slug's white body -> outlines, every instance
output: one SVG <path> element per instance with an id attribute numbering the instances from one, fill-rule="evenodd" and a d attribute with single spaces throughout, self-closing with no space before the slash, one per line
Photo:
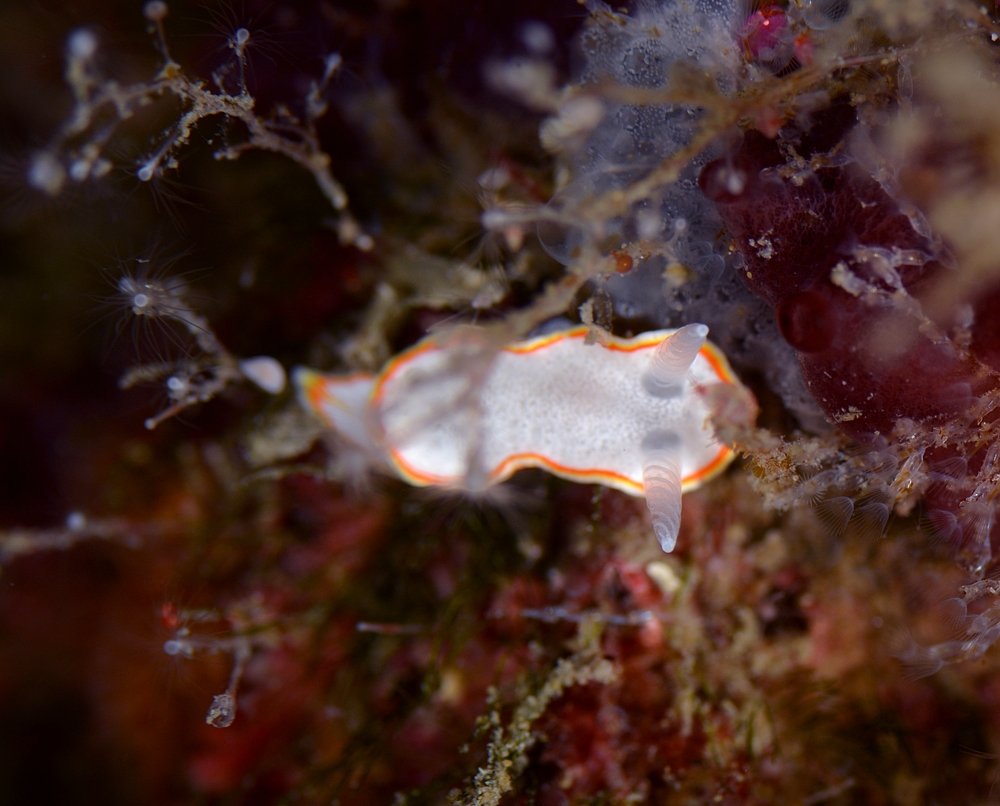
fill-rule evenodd
<path id="1" fill-rule="evenodd" d="M 680 492 L 695 487 L 725 467 L 733 454 L 715 438 L 699 388 L 714 383 L 737 383 L 723 355 L 703 338 L 708 329 L 696 324 L 678 331 L 655 331 L 630 339 L 611 338 L 606 345 L 584 343 L 588 328 L 578 327 L 510 345 L 489 356 L 484 366 L 474 343 L 427 338 L 391 361 L 379 375 L 326 376 L 300 367 L 295 375 L 301 402 L 340 434 L 393 467 L 401 477 L 413 484 L 478 489 L 502 481 L 521 468 L 539 467 L 571 481 L 603 484 L 637 496 L 647 495 L 656 520 L 653 485 L 665 472 L 669 482 L 654 494 L 679 518 Z M 654 366 L 653 355 L 664 355 L 675 332 L 674 348 L 688 336 L 688 347 L 673 369 Z M 677 523 L 665 528 L 673 538 L 658 537 L 672 547 Z"/>

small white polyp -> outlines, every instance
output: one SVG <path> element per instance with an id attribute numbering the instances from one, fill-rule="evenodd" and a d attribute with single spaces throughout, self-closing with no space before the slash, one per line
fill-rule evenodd
<path id="1" fill-rule="evenodd" d="M 268 356 L 259 356 L 239 361 L 239 368 L 243 375 L 263 390 L 271 394 L 280 394 L 286 386 L 286 374 L 282 365 L 276 360 Z"/>

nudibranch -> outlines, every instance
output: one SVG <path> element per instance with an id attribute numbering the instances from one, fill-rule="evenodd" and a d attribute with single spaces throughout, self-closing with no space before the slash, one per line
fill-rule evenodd
<path id="1" fill-rule="evenodd" d="M 712 383 L 738 384 L 723 353 L 706 341 L 708 327 L 695 323 L 675 331 L 659 330 L 628 339 L 608 337 L 603 345 L 587 343 L 588 327 L 577 327 L 515 343 L 490 354 L 490 360 L 469 360 L 470 345 L 461 339 L 430 336 L 390 361 L 380 374 L 326 375 L 301 367 L 293 373 L 301 404 L 338 433 L 413 485 L 479 490 L 506 479 L 519 469 L 537 467 L 574 482 L 602 484 L 647 499 L 658 540 L 665 551 L 673 550 L 679 528 L 682 491 L 693 489 L 726 467 L 734 454 L 716 438 L 701 391 Z"/>

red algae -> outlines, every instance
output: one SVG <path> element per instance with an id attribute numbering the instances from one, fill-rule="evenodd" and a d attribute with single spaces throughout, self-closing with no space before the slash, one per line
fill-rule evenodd
<path id="1" fill-rule="evenodd" d="M 704 168 L 699 181 L 724 218 L 744 262 L 739 274 L 748 287 L 773 305 L 783 337 L 797 352 L 807 386 L 828 417 L 849 434 L 863 439 L 891 433 L 900 417 L 936 422 L 956 417 L 970 406 L 972 398 L 996 389 L 996 382 L 973 348 L 971 356 L 941 332 L 933 333 L 931 321 L 902 302 L 907 296 L 917 298 L 946 272 L 936 257 L 934 245 L 915 230 L 912 223 L 876 181 L 855 166 L 818 168 L 783 177 L 782 168 L 794 169 L 796 162 L 785 162 L 779 143 L 750 131 L 735 150 Z M 838 143 L 850 134 L 851 110 L 842 103 L 811 122 L 817 138 Z M 811 131 L 783 134 L 796 144 L 796 160 L 828 157 L 809 137 Z"/>

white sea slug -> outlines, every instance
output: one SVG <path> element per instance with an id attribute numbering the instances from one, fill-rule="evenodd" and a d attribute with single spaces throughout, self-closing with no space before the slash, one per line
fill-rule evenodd
<path id="1" fill-rule="evenodd" d="M 325 375 L 300 367 L 293 374 L 302 405 L 322 418 L 330 427 L 410 483 L 477 490 L 504 480 L 521 468 L 538 467 L 575 482 L 603 484 L 647 499 L 655 532 L 664 552 L 674 549 L 680 522 L 681 495 L 722 470 L 734 456 L 714 435 L 701 392 L 708 384 L 738 383 L 721 351 L 705 341 L 708 327 L 696 323 L 674 331 L 654 331 L 629 339 L 610 338 L 606 344 L 586 344 L 587 327 L 578 327 L 511 344 L 479 361 L 474 342 L 429 337 L 390 361 L 380 374 Z"/>

